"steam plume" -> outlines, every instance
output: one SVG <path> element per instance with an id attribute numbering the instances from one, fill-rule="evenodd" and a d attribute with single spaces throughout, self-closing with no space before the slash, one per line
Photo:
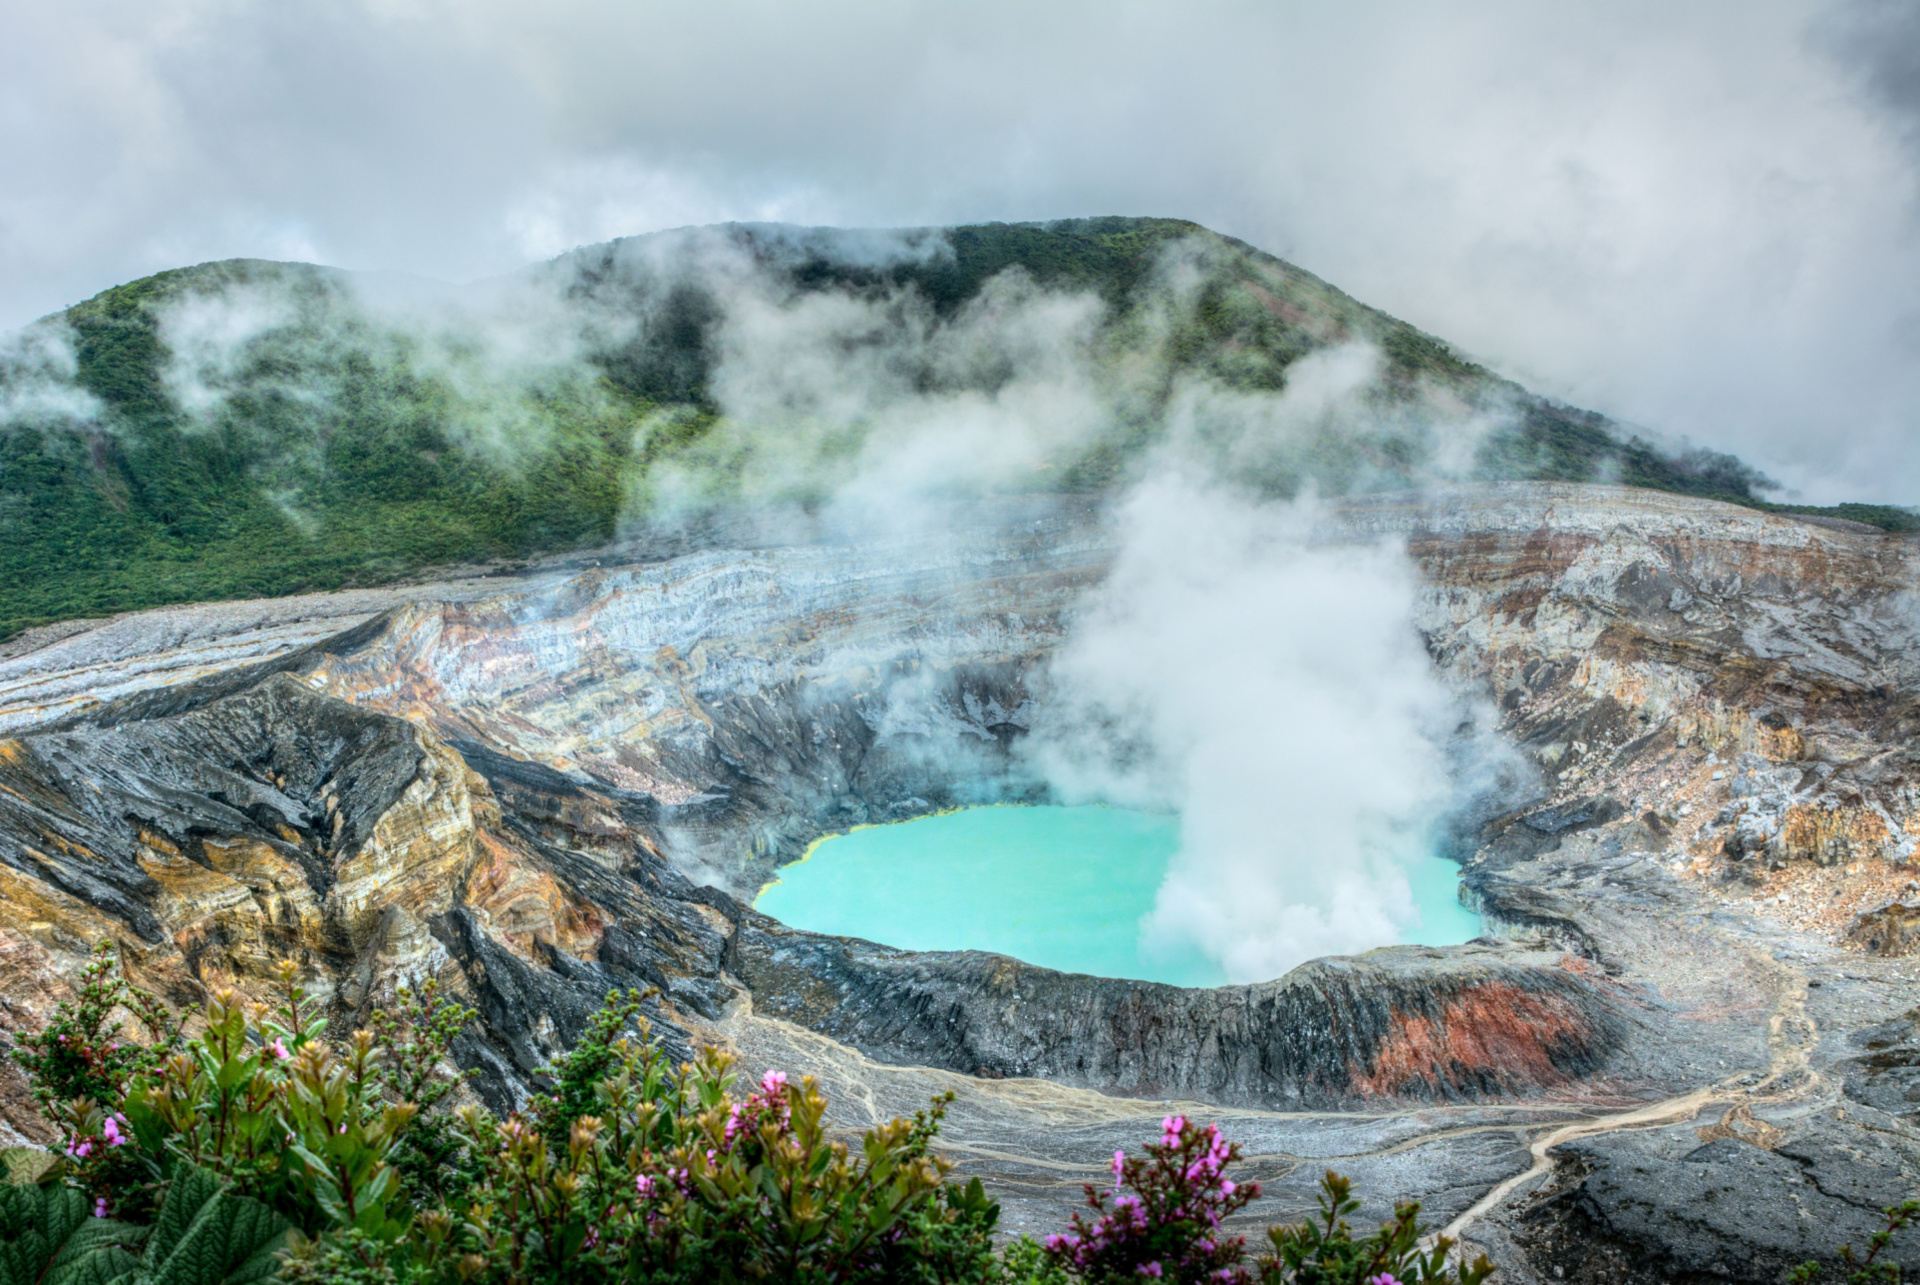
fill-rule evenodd
<path id="1" fill-rule="evenodd" d="M 1416 920 L 1404 864 L 1427 851 L 1428 827 L 1446 811 L 1448 786 L 1442 743 L 1453 700 L 1435 676 L 1411 622 L 1416 584 L 1401 550 L 1315 544 L 1316 503 L 1258 504 L 1169 460 L 1167 473 L 1140 486 L 1114 515 L 1122 546 L 1111 577 L 1091 596 L 1052 672 L 1057 691 L 1030 750 L 1064 796 L 1179 810 L 1182 844 L 1142 933 L 1149 952 L 1194 949 L 1219 962 L 1233 981 L 1265 980 L 1317 955 L 1357 951 L 1393 941 Z"/>

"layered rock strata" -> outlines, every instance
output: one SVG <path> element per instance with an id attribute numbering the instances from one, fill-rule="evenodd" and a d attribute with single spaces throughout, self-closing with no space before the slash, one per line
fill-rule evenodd
<path id="1" fill-rule="evenodd" d="M 1885 1025 L 1910 1009 L 1916 815 L 1914 545 L 1898 538 L 1622 488 L 1519 485 L 1336 505 L 1321 539 L 1402 541 L 1424 574 L 1418 619 L 1438 668 L 1489 709 L 1524 770 L 1459 838 L 1466 886 L 1498 937 L 1449 951 L 1403 947 L 1309 965 L 1273 983 L 1203 992 L 1056 974 L 996 956 L 914 954 L 791 930 L 745 907 L 766 875 L 821 833 L 961 803 L 1042 797 L 1016 753 L 1077 600 L 1106 570 L 1113 546 L 1094 509 L 1005 513 L 950 537 L 717 551 L 391 591 L 383 598 L 153 612 L 0 660 L 0 967 L 7 1027 L 39 1021 L 95 939 L 120 940 L 135 974 L 179 1001 L 226 982 L 259 994 L 272 959 L 294 956 L 346 1028 L 402 981 L 434 974 L 484 1014 L 460 1052 L 496 1106 L 520 1098 L 610 985 L 656 987 L 654 1014 L 675 1044 L 723 1039 L 749 1060 L 821 1073 L 853 1125 L 943 1086 L 962 1089 L 948 1142 L 1008 1198 L 1011 1221 L 1042 1223 L 1169 1099 L 1225 1114 L 1274 1192 L 1257 1216 L 1298 1213 L 1322 1161 L 1353 1172 L 1372 1192 L 1414 1195 L 1495 1251 L 1514 1280 L 1584 1270 L 1566 1246 L 1605 1243 L 1617 1279 L 1762 1278 L 1820 1236 L 1767 1240 L 1742 1232 L 1741 1202 L 1701 1194 L 1734 1189 L 1834 1230 L 1914 1177 L 1906 1034 Z"/>

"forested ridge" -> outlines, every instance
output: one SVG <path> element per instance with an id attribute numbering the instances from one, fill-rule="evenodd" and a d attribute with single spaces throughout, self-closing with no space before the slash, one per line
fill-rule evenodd
<path id="1" fill-rule="evenodd" d="M 1100 303 L 1086 351 L 1103 417 L 1038 470 L 997 480 L 999 488 L 1092 491 L 1123 484 L 1166 428 L 1182 387 L 1279 396 L 1303 357 L 1357 340 L 1373 346 L 1380 367 L 1368 393 L 1384 427 L 1356 435 L 1335 426 L 1278 454 L 1232 459 L 1250 485 L 1285 494 L 1310 477 L 1324 490 L 1378 489 L 1423 477 L 1436 449 L 1428 406 L 1489 417 L 1467 476 L 1612 481 L 1763 506 L 1765 480 L 1732 456 L 1660 450 L 1597 415 L 1536 397 L 1458 355 L 1447 345 L 1258 250 L 1180 220 L 1112 218 L 879 234 L 739 226 L 618 241 L 573 252 L 477 294 L 471 326 L 460 290 L 440 289 L 427 308 L 369 306 L 361 277 L 312 265 L 236 260 L 170 271 L 108 290 L 28 329 L 0 351 L 0 640 L 34 624 L 167 604 L 381 583 L 438 566 L 508 560 L 602 544 L 661 510 L 665 476 L 682 506 L 766 503 L 765 475 L 796 478 L 778 499 L 817 504 L 829 479 L 891 430 L 887 414 L 866 411 L 840 422 L 811 404 L 799 429 L 766 412 L 744 425 L 715 386 L 715 369 L 742 340 L 726 327 L 744 271 L 776 317 L 796 300 L 840 295 L 933 340 L 888 356 L 888 372 L 910 390 L 987 399 L 1021 374 L 1016 347 L 987 345 L 957 366 L 941 327 L 994 325 L 992 283 L 1019 275 L 1009 326 L 1049 297 L 1092 296 Z M 1897 530 L 1920 526 L 1906 510 L 1847 505 L 1827 512 Z M 855 362 L 876 339 L 832 333 L 815 345 Z M 775 444 L 805 441 L 805 467 L 785 463 Z"/>

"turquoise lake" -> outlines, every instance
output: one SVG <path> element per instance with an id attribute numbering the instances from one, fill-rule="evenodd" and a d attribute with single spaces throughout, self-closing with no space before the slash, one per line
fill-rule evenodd
<path id="1" fill-rule="evenodd" d="M 823 840 L 758 896 L 755 907 L 797 928 L 876 941 L 909 950 L 991 950 L 1062 971 L 1202 987 L 1225 983 L 1218 964 L 1204 957 L 1148 958 L 1140 948 L 1140 919 L 1150 911 L 1179 839 L 1177 818 L 1103 806 L 1045 807 L 974 807 L 900 823 L 865 827 Z M 1431 856 L 1407 872 L 1422 923 L 1401 940 L 1428 945 L 1458 944 L 1481 934 L 1480 920 L 1457 902 L 1458 866 Z"/>

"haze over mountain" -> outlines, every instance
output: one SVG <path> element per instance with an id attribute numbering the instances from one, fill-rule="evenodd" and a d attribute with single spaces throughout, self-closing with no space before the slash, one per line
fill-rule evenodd
<path id="1" fill-rule="evenodd" d="M 211 0 L 76 0 L 0 13 L 0 329 L 12 329 L 115 284 L 183 264 L 248 256 L 475 280 L 610 237 L 739 219 L 858 226 L 944 225 L 1113 213 L 1184 216 L 1277 253 L 1540 392 L 1746 458 L 1812 502 L 1911 502 L 1920 489 L 1914 299 L 1920 293 L 1914 7 L 1899 0 L 1763 0 L 1757 3 L 1552 5 L 1493 0 L 1461 8 L 1381 0 L 1352 5 L 1007 3 L 848 0 L 823 8 L 757 3 L 381 0 L 313 8 Z"/>
<path id="2" fill-rule="evenodd" d="M 1511 478 L 1605 480 L 1758 504 L 1768 482 L 1732 456 L 1657 447 L 1595 414 L 1545 400 L 1461 357 L 1449 346 L 1276 258 L 1188 222 L 1118 219 L 877 232 L 727 224 L 589 246 L 512 276 L 466 287 L 246 259 L 177 270 L 115 288 L 21 332 L 0 369 L 0 630 L 157 604 L 382 582 L 433 565 L 517 558 L 720 519 L 900 525 L 927 501 L 994 493 L 1105 491 L 1139 476 L 1150 451 L 1170 445 L 1254 495 L 1341 494 L 1432 481 Z M 1900 527 L 1904 512 L 1851 506 L 1846 515 Z"/>

